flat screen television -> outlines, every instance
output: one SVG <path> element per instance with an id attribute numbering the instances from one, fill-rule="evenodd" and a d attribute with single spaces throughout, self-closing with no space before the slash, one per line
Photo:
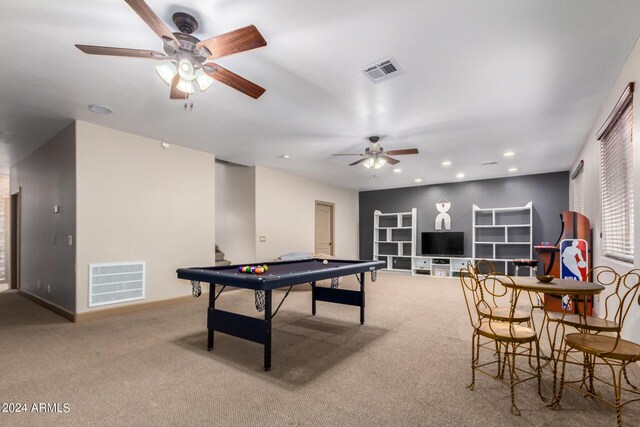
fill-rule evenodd
<path id="1" fill-rule="evenodd" d="M 464 232 L 421 232 L 422 246 L 422 255 L 451 256 L 464 256 Z"/>

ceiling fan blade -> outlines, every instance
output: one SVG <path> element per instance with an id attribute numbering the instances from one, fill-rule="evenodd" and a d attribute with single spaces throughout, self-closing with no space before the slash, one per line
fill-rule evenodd
<path id="1" fill-rule="evenodd" d="M 94 55 L 120 56 L 121 57 L 134 57 L 150 59 L 159 59 L 170 58 L 161 52 L 148 50 L 123 48 L 110 47 L 75 44 L 75 46 L 84 53 Z"/>
<path id="2" fill-rule="evenodd" d="M 170 93 L 170 99 L 173 99 L 184 100 L 188 99 L 189 95 L 177 89 L 177 86 L 180 79 L 180 76 L 176 74 L 172 81 Z"/>
<path id="3" fill-rule="evenodd" d="M 168 38 L 174 40 L 178 47 L 181 44 L 165 24 L 143 0 L 124 0 L 145 22 L 160 38 Z"/>
<path id="4" fill-rule="evenodd" d="M 387 155 L 404 155 L 419 154 L 418 149 L 414 148 L 410 148 L 412 149 L 403 149 L 386 151 L 384 154 Z"/>
<path id="5" fill-rule="evenodd" d="M 379 156 L 385 159 L 389 165 L 394 165 L 400 162 L 400 161 L 390 157 L 386 155 Z"/>
<path id="6" fill-rule="evenodd" d="M 364 155 L 360 153 L 356 154 L 351 153 L 345 154 L 346 153 L 342 153 L 338 154 L 332 154 L 332 156 L 361 156 Z"/>
<path id="7" fill-rule="evenodd" d="M 268 45 L 266 41 L 254 25 L 251 25 L 201 41 L 196 44 L 196 50 L 204 45 L 211 53 L 210 60 L 216 59 L 225 56 L 265 46 Z"/>
<path id="8" fill-rule="evenodd" d="M 266 90 L 260 86 L 218 65 L 214 63 L 208 63 L 204 65 L 209 65 L 216 68 L 213 72 L 209 72 L 206 66 L 202 68 L 205 73 L 212 78 L 225 84 L 255 99 L 259 98 Z"/>
<path id="9" fill-rule="evenodd" d="M 350 164 L 348 165 L 351 166 L 356 165 L 365 161 L 370 157 L 368 156 L 366 156 L 361 159 Z"/>

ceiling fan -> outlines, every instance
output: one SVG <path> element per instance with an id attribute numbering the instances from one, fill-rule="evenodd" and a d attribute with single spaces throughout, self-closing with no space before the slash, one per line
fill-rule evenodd
<path id="1" fill-rule="evenodd" d="M 171 87 L 170 98 L 185 100 L 195 92 L 195 85 L 202 91 L 207 90 L 215 79 L 255 99 L 259 98 L 266 90 L 262 87 L 212 62 L 205 62 L 229 55 L 265 46 L 267 43 L 256 27 L 252 25 L 210 38 L 202 41 L 191 35 L 198 27 L 198 22 L 194 17 L 186 13 L 178 12 L 173 15 L 173 21 L 180 32 L 171 32 L 164 23 L 143 0 L 124 0 L 163 41 L 164 53 L 148 50 L 98 46 L 75 44 L 77 48 L 86 54 L 142 58 L 158 60 L 164 62 L 156 67 L 156 71 L 163 81 Z"/>
<path id="2" fill-rule="evenodd" d="M 367 168 L 379 169 L 387 163 L 394 165 L 400 162 L 390 156 L 419 154 L 418 149 L 414 148 L 408 149 L 403 149 L 384 151 L 383 147 L 378 142 L 380 137 L 376 136 L 372 136 L 367 139 L 369 139 L 369 145 L 365 150 L 363 154 L 333 154 L 333 156 L 361 156 L 362 158 L 350 164 L 349 166 L 357 165 L 364 162 L 364 166 Z"/>

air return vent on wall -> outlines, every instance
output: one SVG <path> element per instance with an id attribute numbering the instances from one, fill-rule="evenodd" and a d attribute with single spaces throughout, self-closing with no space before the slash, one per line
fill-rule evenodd
<path id="1" fill-rule="evenodd" d="M 402 68 L 398 64 L 392 57 L 389 57 L 365 67 L 361 70 L 374 82 L 379 82 L 398 75 L 402 74 L 403 72 Z"/>
<path id="2" fill-rule="evenodd" d="M 111 263 L 89 264 L 89 307 L 92 307 L 135 300 L 144 299 L 145 295 L 145 262 L 126 262 L 124 263 Z"/>

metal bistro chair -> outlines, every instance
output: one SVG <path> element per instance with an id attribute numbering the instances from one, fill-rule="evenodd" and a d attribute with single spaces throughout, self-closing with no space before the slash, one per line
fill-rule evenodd
<path id="1" fill-rule="evenodd" d="M 498 300 L 506 298 L 498 298 L 494 295 L 483 295 L 487 306 L 483 305 L 479 308 L 481 316 L 490 318 L 496 320 L 509 321 L 513 293 L 511 293 L 511 297 L 505 305 L 500 305 L 505 302 Z M 468 272 L 475 275 L 476 279 L 482 279 L 489 275 L 498 273 L 491 261 L 485 259 L 480 259 L 475 265 L 468 263 Z M 524 323 L 528 327 L 535 329 L 531 315 L 531 310 L 516 309 L 511 318 L 516 323 Z M 504 379 L 504 371 L 506 364 L 507 353 L 505 348 L 504 355 L 500 356 L 500 348 L 496 342 L 496 354 L 499 355 L 498 362 L 498 376 Z M 533 347 L 529 346 L 529 362 L 532 369 L 535 368 L 531 360 L 533 351 Z M 499 359 L 503 356 L 503 360 Z M 530 297 L 530 302 L 533 304 Z"/>
<path id="2" fill-rule="evenodd" d="M 506 304 L 500 299 L 505 299 L 494 295 L 483 295 L 486 305 L 479 307 L 480 312 L 483 317 L 489 317 L 498 320 L 509 320 L 511 308 L 511 299 Z M 479 280 L 497 273 L 492 262 L 481 258 L 475 265 L 469 263 L 467 267 L 467 271 L 475 276 Z M 512 317 L 513 321 L 517 323 L 527 323 L 527 326 L 530 326 L 531 316 L 529 311 L 521 310 L 516 309 Z"/>
<path id="3" fill-rule="evenodd" d="M 559 407 L 565 385 L 576 389 L 613 407 L 616 412 L 617 425 L 622 426 L 621 408 L 632 401 L 639 401 L 640 397 L 633 398 L 622 402 L 622 391 L 640 396 L 638 389 L 627 382 L 630 387 L 622 387 L 622 380 L 626 367 L 632 363 L 640 360 L 640 344 L 622 339 L 621 332 L 625 320 L 632 306 L 640 304 L 640 270 L 633 270 L 620 278 L 618 297 L 618 305 L 614 317 L 614 321 L 618 326 L 613 335 L 609 335 L 586 333 L 574 333 L 566 335 L 564 341 L 563 361 L 560 388 L 555 407 Z M 565 380 L 565 373 L 569 349 L 582 352 L 589 358 L 591 367 L 592 377 L 596 380 L 612 387 L 614 392 L 614 399 L 612 403 L 591 390 L 580 388 L 585 379 L 570 381 Z M 598 377 L 595 371 L 596 367 L 608 367 L 611 373 L 611 382 Z"/>
<path id="4" fill-rule="evenodd" d="M 511 413 L 518 416 L 521 414 L 515 402 L 515 385 L 536 378 L 538 383 L 538 393 L 542 400 L 545 400 L 541 393 L 541 375 L 538 338 L 535 330 L 521 324 L 515 317 L 515 302 L 511 303 L 509 287 L 504 285 L 514 286 L 513 281 L 509 276 L 500 273 L 488 274 L 483 276 L 475 274 L 475 270 L 471 266 L 461 272 L 460 277 L 463 293 L 473 331 L 472 338 L 472 351 L 471 366 L 472 380 L 468 388 L 473 390 L 475 386 L 475 371 L 483 373 L 509 386 L 511 395 Z M 522 349 L 521 345 L 530 344 L 535 347 L 536 359 L 535 372 L 530 372 L 516 366 L 516 356 L 522 356 L 531 357 L 528 349 Z M 482 349 L 489 350 L 493 357 L 488 361 L 480 363 L 480 353 Z M 497 307 L 501 308 L 508 307 L 508 312 L 494 317 L 494 309 Z M 498 365 L 497 375 L 490 372 L 485 368 L 493 365 Z M 501 372 L 508 366 L 509 382 L 505 381 Z M 500 366 L 502 353 L 505 354 L 504 365 Z M 497 361 L 494 354 L 498 355 Z"/>
<path id="5" fill-rule="evenodd" d="M 616 332 L 620 328 L 617 322 L 608 319 L 612 316 L 620 301 L 620 283 L 621 277 L 613 268 L 606 266 L 593 267 L 587 275 L 593 282 L 606 287 L 614 287 L 613 292 L 605 298 L 604 307 L 604 317 L 589 316 L 582 312 L 572 313 L 567 311 L 559 312 L 548 312 L 547 332 L 551 348 L 553 368 L 553 398 L 555 404 L 556 396 L 556 388 L 559 359 L 562 355 L 560 348 L 556 348 L 557 341 L 565 336 L 567 326 L 577 329 L 581 333 L 591 333 L 596 334 L 606 332 Z M 583 386 L 588 387 L 589 392 L 595 392 L 593 386 L 593 374 L 589 358 L 585 353 L 582 361 L 567 359 L 567 363 L 580 365 L 583 369 Z M 630 385 L 625 368 L 624 373 L 625 379 Z M 555 324 L 555 329 L 551 331 L 551 324 Z M 579 309 L 579 301 L 575 301 Z M 585 384 L 589 378 L 589 385 Z"/>

